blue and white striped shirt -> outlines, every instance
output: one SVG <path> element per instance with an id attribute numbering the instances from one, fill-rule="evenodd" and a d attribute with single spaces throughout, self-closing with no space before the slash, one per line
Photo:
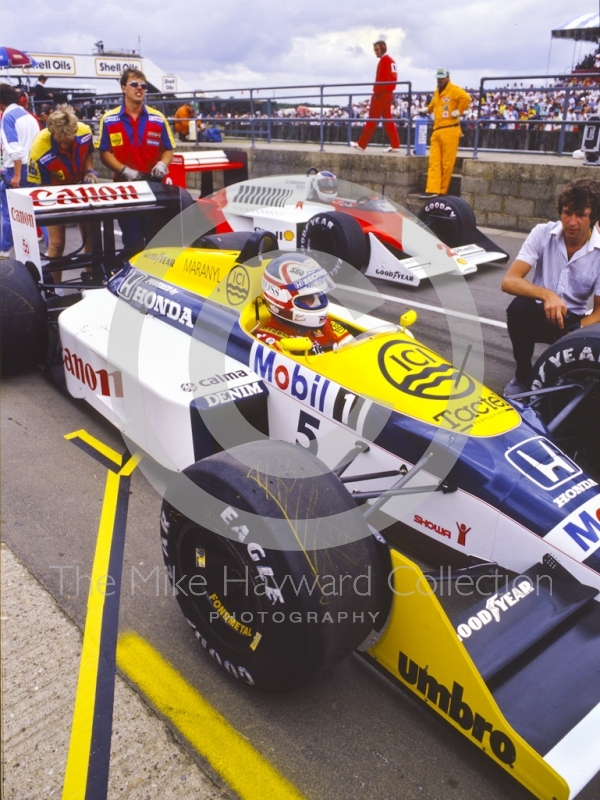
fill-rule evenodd
<path id="1" fill-rule="evenodd" d="M 572 257 L 569 262 L 561 222 L 550 222 L 535 226 L 524 243 L 516 259 L 530 264 L 534 269 L 531 283 L 554 291 L 565 303 L 569 311 L 582 315 L 586 313 L 590 298 L 594 295 L 600 296 L 600 231 L 594 226 L 591 237 Z"/>

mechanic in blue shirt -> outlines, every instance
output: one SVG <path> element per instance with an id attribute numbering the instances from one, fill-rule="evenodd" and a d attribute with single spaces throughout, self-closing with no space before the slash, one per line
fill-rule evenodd
<path id="1" fill-rule="evenodd" d="M 31 145 L 39 130 L 37 119 L 18 104 L 19 94 L 11 85 L 2 83 L 0 87 L 0 111 L 2 115 L 0 122 L 0 151 L 2 170 L 0 182 L 0 259 L 9 258 L 13 242 L 6 191 L 10 188 L 25 187 L 27 180 L 27 162 Z"/>
<path id="2" fill-rule="evenodd" d="M 122 73 L 120 81 L 123 97 L 123 104 L 106 112 L 100 120 L 99 143 L 100 156 L 104 165 L 113 170 L 115 180 L 130 181 L 151 179 L 162 181 L 165 177 L 172 159 L 175 143 L 167 120 L 161 112 L 145 104 L 146 93 L 148 86 L 144 72 L 128 67 Z M 123 236 L 123 245 L 128 253 L 141 250 L 154 232 L 145 220 L 123 217 L 118 220 Z"/>
<path id="3" fill-rule="evenodd" d="M 560 221 L 537 225 L 528 236 L 515 260 L 507 271 L 501 287 L 503 291 L 516 296 L 507 309 L 507 324 L 516 363 L 515 376 L 505 388 L 505 396 L 517 395 L 528 390 L 535 344 L 539 342 L 552 343 L 570 331 L 600 322 L 600 230 L 596 224 L 600 218 L 600 183 L 589 178 L 571 182 L 560 194 L 557 203 Z M 589 302 L 593 296 L 592 313 L 586 314 Z M 525 278 L 533 268 L 531 283 Z"/>

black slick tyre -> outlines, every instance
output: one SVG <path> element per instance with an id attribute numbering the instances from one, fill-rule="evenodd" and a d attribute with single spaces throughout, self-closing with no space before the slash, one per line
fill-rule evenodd
<path id="1" fill-rule="evenodd" d="M 48 337 L 47 328 L 47 312 L 46 305 L 33 275 L 24 263 L 14 260 L 1 260 L 0 265 L 0 321 L 1 373 L 3 377 L 31 370 L 44 361 L 46 353 Z"/>
<path id="2" fill-rule="evenodd" d="M 563 449 L 583 466 L 596 474 L 600 472 L 600 323 L 574 331 L 559 339 L 544 351 L 533 367 L 530 385 L 531 390 L 573 384 L 591 387 L 591 391 L 579 405 L 554 432 L 554 437 Z M 545 423 L 549 424 L 573 397 L 575 390 L 539 395 L 537 410 Z"/>
<path id="3" fill-rule="evenodd" d="M 324 212 L 316 215 L 309 220 L 301 233 L 300 244 L 303 251 L 312 256 L 333 276 L 339 271 L 342 261 L 358 269 L 362 268 L 368 263 L 369 255 L 368 240 L 359 222 L 353 217 L 342 212 Z"/>
<path id="4" fill-rule="evenodd" d="M 362 643 L 377 623 L 382 601 L 382 570 L 376 544 L 352 498 L 339 479 L 305 449 L 284 442 L 264 441 L 245 444 L 206 458 L 186 469 L 167 490 L 161 516 L 161 534 L 165 561 L 175 587 L 179 605 L 199 641 L 216 663 L 241 682 L 271 692 L 289 691 L 308 682 L 344 658 Z M 185 503 L 195 506 L 191 514 Z"/>
<path id="5" fill-rule="evenodd" d="M 426 225 L 439 239 L 450 247 L 456 247 L 472 243 L 472 232 L 476 227 L 476 219 L 473 211 L 467 202 L 463 199 L 455 196 L 447 195 L 432 198 L 423 206 L 418 215 L 418 219 Z"/>

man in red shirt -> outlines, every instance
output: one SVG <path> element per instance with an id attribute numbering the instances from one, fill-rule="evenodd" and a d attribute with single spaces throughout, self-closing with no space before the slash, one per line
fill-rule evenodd
<path id="1" fill-rule="evenodd" d="M 395 124 L 390 119 L 392 115 L 393 94 L 397 84 L 397 65 L 387 52 L 387 46 L 385 41 L 381 39 L 374 43 L 374 51 L 379 61 L 376 74 L 376 82 L 374 86 L 369 108 L 369 117 L 374 120 L 367 122 L 357 143 L 351 141 L 351 146 L 364 151 L 370 141 L 377 126 L 379 118 L 387 119 L 383 125 L 391 145 L 385 152 L 399 152 L 400 146 L 398 132 Z"/>
<path id="2" fill-rule="evenodd" d="M 163 181 L 173 157 L 174 141 L 168 122 L 161 112 L 145 104 L 146 91 L 148 87 L 144 74 L 137 69 L 127 68 L 122 73 L 120 80 L 123 97 L 122 105 L 106 112 L 100 121 L 99 144 L 100 157 L 104 165 L 113 170 L 115 180 L 130 181 L 150 179 Z M 123 236 L 123 244 L 127 256 L 142 249 L 154 232 L 147 221 L 125 217 L 118 220 Z"/>
<path id="3" fill-rule="evenodd" d="M 168 122 L 160 111 L 145 105 L 146 90 L 148 86 L 144 74 L 137 70 L 128 67 L 123 73 L 120 80 L 123 96 L 123 105 L 105 112 L 100 122 L 99 141 L 100 156 L 103 164 L 115 172 L 115 179 L 130 181 L 144 179 L 149 176 L 156 179 L 163 179 L 173 158 L 174 141 Z"/>

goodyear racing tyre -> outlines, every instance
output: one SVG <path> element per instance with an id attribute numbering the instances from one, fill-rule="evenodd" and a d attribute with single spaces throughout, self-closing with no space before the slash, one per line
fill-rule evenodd
<path id="1" fill-rule="evenodd" d="M 1 372 L 4 377 L 32 369 L 44 361 L 47 348 L 47 309 L 33 273 L 27 266 L 17 260 L 1 260 L 0 265 L 0 294 Z"/>
<path id="2" fill-rule="evenodd" d="M 582 465 L 596 473 L 600 471 L 600 324 L 595 324 L 575 331 L 561 338 L 545 350 L 533 367 L 530 388 L 536 389 L 569 384 L 591 385 L 591 391 L 575 410 L 554 432 L 555 437 L 565 451 L 574 457 Z M 574 392 L 565 391 L 540 395 L 537 409 L 545 423 L 549 423 L 574 396 Z"/>
<path id="3" fill-rule="evenodd" d="M 382 574 L 376 544 L 355 504 L 339 479 L 305 449 L 283 442 L 266 441 L 241 445 L 195 463 L 166 491 L 161 518 L 161 534 L 166 564 L 176 589 L 177 600 L 195 635 L 217 664 L 244 683 L 272 692 L 282 692 L 301 686 L 347 656 L 366 638 L 377 622 L 382 602 Z M 197 503 L 192 520 L 179 510 L 185 483 L 191 482 L 212 497 Z"/>
<path id="4" fill-rule="evenodd" d="M 300 243 L 301 247 L 307 254 L 316 254 L 316 260 L 334 276 L 338 271 L 342 261 L 352 265 L 356 268 L 360 268 L 368 264 L 369 252 L 368 239 L 358 221 L 352 217 L 342 212 L 325 212 L 314 216 L 307 223 L 301 234 Z M 322 253 L 331 256 L 331 260 L 325 259 L 325 264 Z"/>
<path id="5" fill-rule="evenodd" d="M 462 245 L 471 243 L 472 232 L 476 227 L 476 219 L 473 211 L 467 202 L 461 198 L 449 195 L 432 198 L 426 203 L 418 214 L 418 219 L 424 223 L 439 239 L 450 247 L 458 247 Z"/>

